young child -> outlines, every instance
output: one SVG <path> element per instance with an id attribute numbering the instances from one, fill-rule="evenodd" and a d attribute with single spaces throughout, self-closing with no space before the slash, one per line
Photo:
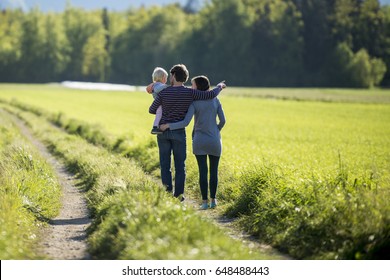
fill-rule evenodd
<path id="1" fill-rule="evenodd" d="M 160 67 L 156 67 L 153 72 L 152 74 L 152 78 L 153 82 L 154 85 L 152 90 L 148 85 L 147 89 L 146 89 L 148 93 L 152 94 L 152 95 L 154 99 L 156 98 L 158 93 L 167 87 L 166 83 L 168 78 L 168 74 L 167 71 Z M 152 134 L 160 134 L 164 132 L 159 129 L 159 123 L 161 119 L 162 115 L 162 108 L 163 107 L 159 106 L 156 112 L 156 114 L 152 130 L 151 131 Z"/>

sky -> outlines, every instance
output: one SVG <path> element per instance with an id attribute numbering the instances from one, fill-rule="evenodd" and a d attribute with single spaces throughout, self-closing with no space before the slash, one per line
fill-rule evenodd
<path id="1" fill-rule="evenodd" d="M 65 7 L 67 1 L 71 2 L 72 6 L 81 7 L 88 9 L 99 9 L 105 7 L 111 10 L 119 11 L 127 9 L 131 7 L 139 7 L 142 5 L 148 6 L 153 5 L 164 5 L 172 3 L 179 3 L 183 5 L 187 2 L 187 0 L 0 0 L 0 9 L 7 7 L 14 7 L 12 8 L 20 7 L 26 11 L 32 8 L 37 6 L 43 11 L 63 11 Z M 380 0 L 381 4 L 390 4 L 390 0 Z M 200 0 L 198 1 L 202 2 L 205 0 Z"/>
<path id="2" fill-rule="evenodd" d="M 179 3 L 184 5 L 188 1 L 184 0 L 68 0 L 73 6 L 78 7 L 82 7 L 86 9 L 98 9 L 106 7 L 110 10 L 120 11 L 125 10 L 131 7 L 139 7 L 142 5 L 148 6 L 153 5 L 164 5 L 172 3 Z M 67 0 L 0 0 L 0 8 L 4 8 L 4 6 L 11 7 L 20 7 L 24 10 L 28 10 L 31 8 L 38 6 L 41 10 L 46 11 L 63 11 L 66 5 Z"/>

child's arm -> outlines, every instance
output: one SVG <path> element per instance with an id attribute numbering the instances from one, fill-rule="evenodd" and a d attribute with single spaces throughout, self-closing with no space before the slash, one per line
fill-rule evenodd
<path id="1" fill-rule="evenodd" d="M 168 85 L 160 82 L 155 82 L 150 84 L 146 87 L 146 91 L 150 94 L 155 93 L 157 93 L 168 87 Z"/>
<path id="2" fill-rule="evenodd" d="M 150 95 L 153 91 L 153 89 L 154 83 L 149 84 L 146 88 L 146 90 Z"/>

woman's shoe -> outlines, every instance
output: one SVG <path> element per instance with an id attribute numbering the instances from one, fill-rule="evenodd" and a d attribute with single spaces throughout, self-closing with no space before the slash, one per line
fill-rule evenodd
<path id="1" fill-rule="evenodd" d="M 209 208 L 208 203 L 202 203 L 201 207 L 200 205 L 200 210 L 207 210 Z"/>
<path id="2" fill-rule="evenodd" d="M 217 206 L 217 202 L 216 201 L 212 201 L 210 204 L 210 208 L 215 208 Z"/>

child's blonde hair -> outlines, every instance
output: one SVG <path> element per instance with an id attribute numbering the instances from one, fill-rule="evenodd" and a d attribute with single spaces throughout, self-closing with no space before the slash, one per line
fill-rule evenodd
<path id="1" fill-rule="evenodd" d="M 166 70 L 160 67 L 156 67 L 153 72 L 152 77 L 153 82 L 163 82 L 163 79 L 168 77 L 168 74 Z"/>

